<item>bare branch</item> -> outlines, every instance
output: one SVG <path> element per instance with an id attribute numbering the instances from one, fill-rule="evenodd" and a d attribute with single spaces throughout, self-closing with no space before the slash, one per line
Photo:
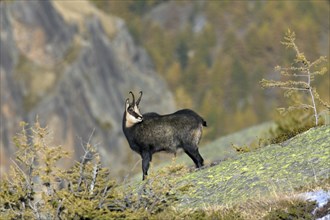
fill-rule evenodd
<path id="1" fill-rule="evenodd" d="M 307 89 L 303 88 L 289 87 L 284 87 L 278 86 L 278 88 L 290 90 L 306 91 L 310 91 Z"/>
<path id="2" fill-rule="evenodd" d="M 59 219 L 61 219 L 61 217 L 60 216 L 63 203 L 63 200 L 66 198 L 62 198 L 64 199 L 60 200 L 59 204 L 56 210 L 56 216 L 55 217 Z"/>
<path id="3" fill-rule="evenodd" d="M 10 158 L 11 160 L 18 169 L 23 175 L 23 176 L 26 181 L 27 185 L 30 185 L 30 183 L 29 179 L 25 173 L 19 166 L 12 158 Z"/>
<path id="4" fill-rule="evenodd" d="M 31 201 L 29 201 L 29 206 L 32 210 L 36 218 L 36 219 L 40 220 L 38 219 L 41 219 L 41 217 L 37 206 L 40 200 L 39 200 L 32 205 Z"/>
<path id="5" fill-rule="evenodd" d="M 108 186 L 106 186 L 103 191 L 101 198 L 99 202 L 98 208 L 102 208 L 103 202 L 104 204 L 106 194 L 108 190 Z"/>
<path id="6" fill-rule="evenodd" d="M 291 76 L 298 77 L 309 77 L 309 75 L 307 74 L 294 74 Z"/>
<path id="7" fill-rule="evenodd" d="M 95 129 L 94 127 L 91 134 L 89 137 L 87 144 L 89 144 L 93 135 L 94 135 Z"/>
<path id="8" fill-rule="evenodd" d="M 98 163 L 97 162 L 94 166 L 93 170 L 93 174 L 92 181 L 90 187 L 90 194 L 93 194 L 93 191 L 95 186 L 96 180 L 98 173 L 100 164 Z"/>

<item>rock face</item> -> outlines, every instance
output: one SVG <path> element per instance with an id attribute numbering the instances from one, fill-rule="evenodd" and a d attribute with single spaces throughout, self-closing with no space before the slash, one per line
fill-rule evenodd
<path id="1" fill-rule="evenodd" d="M 3 169 L 9 164 L 7 157 L 15 151 L 11 140 L 17 131 L 19 121 L 23 120 L 29 123 L 33 123 L 37 116 L 42 124 L 48 126 L 53 133 L 55 144 L 64 145 L 75 154 L 77 159 L 82 155 L 83 149 L 80 144 L 87 142 L 92 135 L 91 142 L 96 144 L 105 164 L 113 168 L 117 168 L 128 159 L 131 153 L 121 130 L 121 124 L 124 107 L 124 102 L 130 90 L 137 92 L 143 89 L 144 95 L 141 105 L 142 112 L 153 111 L 162 113 L 174 111 L 174 104 L 172 96 L 165 83 L 154 70 L 152 63 L 144 49 L 135 45 L 122 19 L 105 15 L 86 1 L 71 2 L 59 1 L 55 2 L 47 1 L 16 1 L 12 3 L 0 2 L 1 18 L 1 61 L 0 65 L 1 93 L 1 164 Z"/>

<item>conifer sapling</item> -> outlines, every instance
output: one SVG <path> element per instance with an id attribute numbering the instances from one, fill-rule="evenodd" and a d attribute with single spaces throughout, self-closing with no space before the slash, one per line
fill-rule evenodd
<path id="1" fill-rule="evenodd" d="M 328 71 L 326 67 L 321 67 L 320 65 L 327 62 L 326 56 L 321 56 L 313 62 L 307 59 L 304 53 L 300 52 L 295 42 L 295 33 L 289 30 L 285 33 L 284 41 L 280 42 L 288 48 L 292 48 L 296 55 L 296 57 L 290 67 L 286 67 L 276 66 L 275 69 L 277 71 L 283 76 L 295 79 L 294 80 L 280 81 L 262 79 L 260 83 L 263 88 L 280 88 L 286 90 L 284 94 L 288 97 L 292 96 L 297 91 L 306 93 L 310 99 L 309 103 L 300 103 L 294 106 L 290 106 L 287 110 L 300 109 L 312 109 L 315 120 L 315 125 L 317 126 L 319 122 L 318 107 L 316 101 L 324 107 L 330 111 L 330 104 L 322 100 L 316 90 L 312 83 L 316 75 L 324 75 Z"/>

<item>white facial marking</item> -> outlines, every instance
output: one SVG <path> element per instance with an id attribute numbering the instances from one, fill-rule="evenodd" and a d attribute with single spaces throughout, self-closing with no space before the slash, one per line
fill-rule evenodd
<path id="1" fill-rule="evenodd" d="M 136 124 L 142 121 L 142 117 L 137 118 L 133 116 L 127 112 L 126 115 L 126 127 L 131 127 Z"/>
<path id="2" fill-rule="evenodd" d="M 135 112 L 140 116 L 142 117 L 142 114 L 141 114 L 139 109 L 137 105 L 135 105 L 134 108 L 134 112 Z"/>
<path id="3" fill-rule="evenodd" d="M 142 114 L 140 113 L 139 108 L 135 105 L 133 108 L 133 110 L 135 114 L 131 114 L 129 111 L 129 104 L 127 100 L 126 103 L 126 119 L 125 126 L 127 127 L 131 127 L 136 124 L 142 122 L 143 118 Z M 135 116 L 137 115 L 138 117 Z"/>

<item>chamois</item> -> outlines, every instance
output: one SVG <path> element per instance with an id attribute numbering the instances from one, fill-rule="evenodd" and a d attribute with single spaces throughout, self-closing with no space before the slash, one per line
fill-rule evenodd
<path id="1" fill-rule="evenodd" d="M 178 148 L 182 148 L 187 155 L 193 160 L 197 168 L 203 166 L 203 159 L 198 150 L 198 146 L 202 135 L 202 127 L 206 125 L 206 121 L 196 113 L 189 109 L 183 109 L 171 114 L 161 115 L 153 112 L 142 114 L 140 112 L 139 106 L 142 96 L 142 91 L 140 91 L 140 95 L 136 102 L 134 95 L 130 90 L 129 94 L 133 95 L 131 104 L 128 97 L 126 100 L 125 112 L 124 112 L 122 125 L 123 131 L 132 150 L 140 154 L 142 158 L 142 166 L 143 176 L 142 180 L 144 180 L 148 174 L 149 165 L 153 154 L 160 151 L 164 151 L 175 154 Z"/>

